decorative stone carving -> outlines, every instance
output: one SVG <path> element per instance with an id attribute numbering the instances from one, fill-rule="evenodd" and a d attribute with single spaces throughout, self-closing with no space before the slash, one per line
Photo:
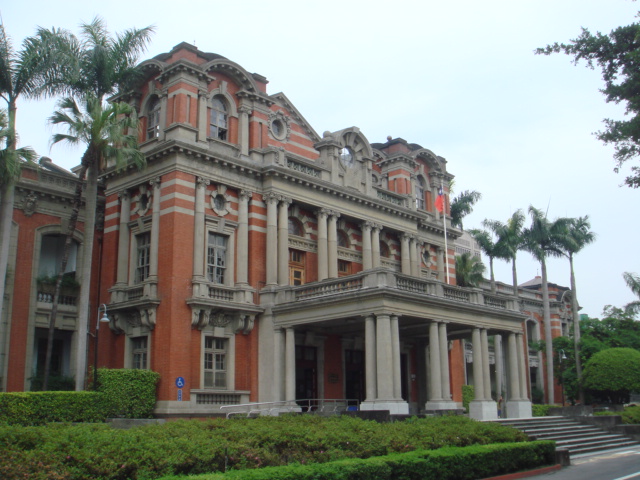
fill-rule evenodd
<path id="1" fill-rule="evenodd" d="M 226 216 L 229 212 L 230 198 L 227 192 L 227 185 L 218 184 L 211 192 L 210 197 L 210 207 L 218 216 L 222 217 Z"/>
<path id="2" fill-rule="evenodd" d="M 28 217 L 32 216 L 35 212 L 37 207 L 37 195 L 31 193 L 25 197 L 23 201 L 23 211 L 24 215 Z"/>

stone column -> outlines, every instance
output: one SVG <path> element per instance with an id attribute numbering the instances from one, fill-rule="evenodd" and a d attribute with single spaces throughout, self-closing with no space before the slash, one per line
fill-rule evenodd
<path id="1" fill-rule="evenodd" d="M 372 224 L 372 237 L 371 241 L 372 245 L 372 268 L 377 268 L 381 266 L 380 245 L 380 232 L 383 226 L 375 224 Z"/>
<path id="2" fill-rule="evenodd" d="M 411 275 L 416 277 L 420 276 L 419 262 L 418 251 L 418 242 L 416 237 L 412 236 L 410 240 L 410 260 L 411 264 L 410 267 Z"/>
<path id="3" fill-rule="evenodd" d="M 250 107 L 246 106 L 241 106 L 239 109 L 239 130 L 238 134 L 240 147 L 242 155 L 249 155 L 249 116 L 252 111 Z"/>
<path id="4" fill-rule="evenodd" d="M 286 328 L 285 353 L 285 368 L 286 376 L 285 399 L 286 401 L 295 400 L 295 332 L 293 328 Z"/>
<path id="5" fill-rule="evenodd" d="M 473 370 L 474 388 L 475 400 L 480 401 L 485 400 L 484 395 L 485 390 L 484 387 L 484 382 L 483 367 L 484 363 L 482 353 L 482 348 L 481 333 L 479 328 L 474 328 L 472 334 L 473 362 Z"/>
<path id="6" fill-rule="evenodd" d="M 153 193 L 152 204 L 152 219 L 150 241 L 150 249 L 149 253 L 150 257 L 149 272 L 149 295 L 154 298 L 157 297 L 158 267 L 159 230 L 160 209 L 161 197 L 161 178 L 158 177 L 150 181 Z"/>
<path id="7" fill-rule="evenodd" d="M 526 360 L 524 352 L 524 342 L 522 333 L 518 333 L 516 336 L 516 343 L 519 371 L 520 397 L 523 400 L 527 400 L 529 396 L 527 390 L 527 373 Z"/>
<path id="8" fill-rule="evenodd" d="M 338 260 L 337 237 L 337 221 L 340 215 L 339 213 L 331 211 L 328 222 L 328 278 L 338 278 Z"/>
<path id="9" fill-rule="evenodd" d="M 502 335 L 494 335 L 494 347 L 496 371 L 496 395 L 498 400 L 503 393 L 503 386 L 504 368 L 503 370 L 504 361 L 502 343 Z"/>
<path id="10" fill-rule="evenodd" d="M 321 281 L 328 278 L 328 250 L 327 227 L 328 210 L 324 209 L 317 211 L 318 231 L 318 280 Z"/>
<path id="11" fill-rule="evenodd" d="M 371 269 L 373 265 L 372 260 L 371 228 L 371 222 L 366 221 L 362 223 L 362 258 L 363 270 L 367 270 Z"/>
<path id="12" fill-rule="evenodd" d="M 249 228 L 248 223 L 248 214 L 249 204 L 252 197 L 252 192 L 242 189 L 239 193 L 239 204 L 237 237 L 237 284 L 244 285 L 248 284 L 248 271 L 249 249 L 248 232 Z"/>
<path id="13" fill-rule="evenodd" d="M 409 246 L 410 236 L 404 232 L 401 236 L 401 271 L 403 274 L 410 275 L 411 273 L 411 262 L 409 250 Z"/>
<path id="14" fill-rule="evenodd" d="M 205 230 L 205 198 L 206 188 L 210 181 L 202 177 L 196 177 L 196 183 L 194 213 L 194 235 L 193 244 L 194 248 L 193 261 L 193 273 L 194 281 L 205 282 L 205 273 L 204 269 L 205 261 L 205 243 L 206 239 Z M 196 296 L 200 296 L 199 292 Z"/>
<path id="15" fill-rule="evenodd" d="M 209 124 L 208 111 L 208 102 L 209 96 L 207 91 L 203 89 L 199 89 L 198 94 L 198 140 L 201 142 L 207 142 Z M 166 116 L 166 108 L 160 112 L 164 112 L 164 116 Z"/>
<path id="16" fill-rule="evenodd" d="M 129 192 L 125 190 L 119 194 L 121 203 L 120 208 L 119 240 L 118 247 L 117 274 L 117 283 L 123 286 L 127 285 L 128 281 L 129 250 L 130 238 L 129 226 L 131 205 L 131 197 Z"/>
<path id="17" fill-rule="evenodd" d="M 517 341 L 515 333 L 510 333 L 508 340 L 509 366 L 509 400 L 520 400 L 519 370 L 517 355 Z"/>
<path id="18" fill-rule="evenodd" d="M 377 396 L 377 400 L 387 401 L 393 399 L 393 394 L 392 365 L 393 367 L 392 354 L 393 354 L 391 340 L 390 315 L 377 315 L 376 322 L 376 351 L 377 385 L 378 389 Z"/>
<path id="19" fill-rule="evenodd" d="M 437 259 L 438 280 L 442 282 L 446 281 L 445 267 L 444 258 L 444 248 L 440 247 L 436 247 Z"/>
<path id="20" fill-rule="evenodd" d="M 392 374 L 393 378 L 393 397 L 396 399 L 402 399 L 401 382 L 401 357 L 399 331 L 399 321 L 397 315 L 391 315 L 390 320 L 392 352 L 393 368 Z"/>
<path id="21" fill-rule="evenodd" d="M 482 347 L 483 367 L 483 374 L 484 396 L 484 400 L 491 400 L 491 386 L 490 371 L 489 352 L 487 330 L 483 328 L 481 331 L 481 343 Z"/>
<path id="22" fill-rule="evenodd" d="M 278 285 L 278 275 L 277 264 L 278 256 L 276 253 L 278 248 L 277 243 L 278 234 L 277 227 L 277 207 L 278 199 L 276 194 L 269 193 L 262 196 L 267 205 L 267 220 L 266 243 L 266 281 L 267 285 Z"/>
<path id="23" fill-rule="evenodd" d="M 285 400 L 284 395 L 283 368 L 284 364 L 284 348 L 285 344 L 284 333 L 282 329 L 274 329 L 274 344 L 273 367 L 273 401 L 280 401 Z"/>
<path id="24" fill-rule="evenodd" d="M 365 320 L 365 364 L 366 402 L 374 402 L 377 397 L 377 385 L 376 352 L 376 330 L 375 317 L 372 315 L 368 315 Z"/>
<path id="25" fill-rule="evenodd" d="M 291 201 L 290 199 L 281 198 L 278 210 L 278 241 L 277 239 L 278 249 L 277 261 L 278 267 L 278 285 L 284 286 L 289 284 L 289 262 L 288 239 L 288 208 Z M 271 254 L 268 250 L 267 255 Z"/>
<path id="26" fill-rule="evenodd" d="M 441 359 L 440 352 L 439 330 L 438 322 L 432 321 L 429 327 L 429 339 L 430 379 L 430 396 L 429 400 L 433 402 L 440 402 L 443 400 L 442 393 Z"/>
<path id="27" fill-rule="evenodd" d="M 444 321 L 439 324 L 440 369 L 441 375 L 442 397 L 444 401 L 450 401 L 451 397 L 449 373 L 448 339 L 447 338 L 447 325 Z"/>

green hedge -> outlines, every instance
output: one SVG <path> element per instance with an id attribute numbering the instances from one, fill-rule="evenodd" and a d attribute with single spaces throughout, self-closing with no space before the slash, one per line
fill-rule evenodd
<path id="1" fill-rule="evenodd" d="M 474 400 L 475 396 L 475 391 L 473 385 L 462 385 L 462 391 L 463 407 L 466 413 L 470 412 L 469 411 L 469 403 Z"/>
<path id="2" fill-rule="evenodd" d="M 521 471 L 555 464 L 555 443 L 551 441 L 538 441 L 522 443 L 483 445 L 464 447 L 450 447 L 429 451 L 421 450 L 364 459 L 347 459 L 321 464 L 302 465 L 298 464 L 281 467 L 268 467 L 259 469 L 231 471 L 225 474 L 207 474 L 188 477 L 193 480 L 229 480 L 233 479 L 252 480 L 384 480 L 410 479 L 431 480 L 471 480 Z M 178 480 L 186 478 L 185 476 L 167 476 L 160 480 Z"/>
<path id="3" fill-rule="evenodd" d="M 532 404 L 532 415 L 535 417 L 539 417 L 548 416 L 549 409 L 553 406 L 555 406 L 556 405 L 536 404 Z"/>
<path id="4" fill-rule="evenodd" d="M 110 417 L 139 418 L 151 418 L 156 400 L 156 385 L 159 379 L 159 374 L 146 370 L 116 369 L 98 369 L 98 392 L 71 392 L 63 391 L 0 393 L 0 423 L 19 425 L 41 425 L 53 422 L 101 422 Z"/>
<path id="5" fill-rule="evenodd" d="M 99 368 L 98 373 L 98 389 L 105 397 L 105 405 L 108 409 L 107 417 L 142 418 L 152 418 L 156 400 L 156 386 L 160 378 L 159 374 L 150 370 L 132 369 L 111 369 Z"/>
<path id="6" fill-rule="evenodd" d="M 40 425 L 52 422 L 103 422 L 106 417 L 102 395 L 94 392 L 30 392 L 0 393 L 0 423 L 23 425 Z"/>

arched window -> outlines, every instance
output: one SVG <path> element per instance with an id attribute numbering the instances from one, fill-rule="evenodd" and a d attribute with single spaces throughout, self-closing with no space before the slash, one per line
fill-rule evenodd
<path id="1" fill-rule="evenodd" d="M 147 125 L 147 140 L 159 137 L 160 121 L 160 102 L 158 98 L 154 96 L 152 100 L 151 99 L 148 106 Z"/>
<path id="2" fill-rule="evenodd" d="M 213 138 L 226 141 L 228 132 L 228 109 L 225 100 L 220 96 L 215 96 L 212 101 L 212 106 L 210 116 L 210 129 L 209 136 Z"/>
<path id="3" fill-rule="evenodd" d="M 300 237 L 304 237 L 304 229 L 301 223 L 298 219 L 291 217 L 289 217 L 288 222 L 288 231 L 289 235 L 297 236 Z"/>
<path id="4" fill-rule="evenodd" d="M 337 244 L 339 247 L 348 248 L 350 247 L 349 243 L 348 236 L 344 231 L 338 229 L 337 234 Z"/>
<path id="5" fill-rule="evenodd" d="M 390 250 L 387 244 L 381 241 L 380 244 L 380 256 L 384 258 L 389 258 L 390 256 Z"/>
<path id="6" fill-rule="evenodd" d="M 416 183 L 416 189 L 415 193 L 416 197 L 416 208 L 425 210 L 425 183 L 424 179 L 418 175 Z"/>

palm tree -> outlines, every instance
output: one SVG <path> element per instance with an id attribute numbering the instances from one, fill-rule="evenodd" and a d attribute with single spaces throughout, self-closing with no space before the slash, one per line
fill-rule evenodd
<path id="1" fill-rule="evenodd" d="M 466 252 L 461 255 L 455 257 L 456 279 L 457 286 L 468 287 L 477 287 L 483 279 L 483 274 L 486 268 L 478 257 L 468 252 Z"/>
<path id="2" fill-rule="evenodd" d="M 563 253 L 568 257 L 570 266 L 570 281 L 572 293 L 572 306 L 574 333 L 574 346 L 575 354 L 576 372 L 578 383 L 578 395 L 580 403 L 584 403 L 584 392 L 581 385 L 582 371 L 580 357 L 580 319 L 578 309 L 577 293 L 574 270 L 573 257 L 587 245 L 595 241 L 595 234 L 590 231 L 590 224 L 588 216 L 570 219 L 568 226 L 568 234 L 562 244 Z"/>
<path id="3" fill-rule="evenodd" d="M 20 172 L 21 162 L 32 161 L 36 154 L 29 148 L 17 149 L 16 116 L 17 102 L 20 97 L 31 98 L 38 98 L 51 95 L 57 91 L 56 73 L 60 71 L 63 63 L 59 61 L 57 54 L 58 50 L 57 45 L 64 37 L 64 32 L 53 30 L 46 33 L 40 29 L 36 36 L 25 39 L 20 52 L 15 52 L 3 26 L 0 23 L 0 97 L 6 101 L 8 111 L 5 115 L 5 125 L 3 129 L 3 139 L 4 147 L 0 164 L 0 318 L 3 310 L 3 304 L 14 201 L 14 188 Z"/>
<path id="4" fill-rule="evenodd" d="M 545 340 L 547 400 L 549 404 L 554 404 L 554 383 L 553 360 L 553 351 L 549 296 L 546 261 L 548 256 L 562 256 L 561 245 L 567 234 L 568 219 L 560 218 L 550 222 L 545 213 L 531 205 L 528 210 L 532 221 L 531 226 L 523 231 L 525 242 L 524 248 L 531 253 L 534 258 L 540 262 L 542 279 L 543 313 Z"/>
<path id="5" fill-rule="evenodd" d="M 53 144 L 64 141 L 74 144 L 83 143 L 87 145 L 78 175 L 82 183 L 86 178 L 86 211 L 83 267 L 81 276 L 87 286 L 91 271 L 98 174 L 108 161 L 116 159 L 117 163 L 132 162 L 140 166 L 145 162 L 137 147 L 137 137 L 128 134 L 128 127 L 136 131 L 136 115 L 132 108 L 123 104 L 115 103 L 110 107 L 103 105 L 106 96 L 128 92 L 143 76 L 136 64 L 140 55 L 148 43 L 154 28 L 129 29 L 112 39 L 102 19 L 96 17 L 91 23 L 81 25 L 82 36 L 80 40 L 71 35 L 64 47 L 67 53 L 65 90 L 72 95 L 62 100 L 57 111 L 51 118 L 51 123 L 68 127 L 69 135 L 54 135 Z M 76 390 L 83 390 L 86 372 L 86 350 L 89 316 L 89 288 L 81 288 L 78 311 L 79 318 L 76 371 Z M 80 207 L 82 192 L 81 188 L 77 188 L 75 193 L 73 219 L 69 224 L 60 272 L 65 270 L 78 213 L 74 210 Z M 43 389 L 47 387 L 55 320 L 58 305 L 55 293 L 50 320 Z M 57 279 L 56 292 L 60 289 L 62 278 L 61 272 Z M 84 111 L 79 108 L 74 96 L 79 99 Z M 118 115 L 124 115 L 123 119 L 117 120 Z"/>
<path id="6" fill-rule="evenodd" d="M 462 219 L 473 211 L 473 206 L 477 201 L 481 199 L 481 193 L 474 191 L 469 191 L 467 190 L 462 192 L 451 201 L 450 209 L 451 221 L 451 226 L 463 229 Z"/>
<path id="7" fill-rule="evenodd" d="M 489 259 L 489 264 L 491 288 L 492 293 L 496 293 L 496 289 L 494 273 L 493 262 L 495 258 L 504 258 L 504 254 L 499 243 L 495 241 L 491 233 L 485 230 L 476 229 L 472 229 L 467 231 L 476 241 L 479 245 L 481 249 Z"/>
<path id="8" fill-rule="evenodd" d="M 506 223 L 494 220 L 484 220 L 482 225 L 488 228 L 496 234 L 498 238 L 497 242 L 504 257 L 503 258 L 511 260 L 512 264 L 512 274 L 514 295 L 518 296 L 518 285 L 516 263 L 517 253 L 522 249 L 524 244 L 523 229 L 525 217 L 523 211 L 519 209 L 513 213 Z"/>
<path id="9" fill-rule="evenodd" d="M 623 273 L 623 277 L 628 286 L 634 294 L 640 298 L 640 276 L 636 274 L 628 272 Z M 635 315 L 640 313 L 640 300 L 636 300 L 629 303 L 624 306 L 626 314 Z"/>

